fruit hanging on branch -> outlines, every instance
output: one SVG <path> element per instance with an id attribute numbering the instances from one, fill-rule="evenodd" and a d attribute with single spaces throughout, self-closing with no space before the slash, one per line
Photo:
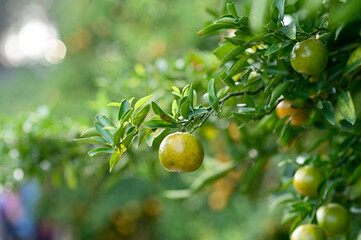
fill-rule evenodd
<path id="1" fill-rule="evenodd" d="M 203 147 L 199 140 L 195 137 L 189 133 L 181 132 L 178 132 L 171 134 L 164 138 L 159 148 L 159 159 L 163 167 L 167 170 L 171 172 L 180 172 L 178 173 L 187 172 L 192 172 L 198 169 L 201 165 L 203 161 L 204 156 L 204 152 Z"/>
<path id="2" fill-rule="evenodd" d="M 328 59 L 328 54 L 326 48 L 322 42 L 314 38 L 310 38 L 310 39 L 299 42 L 294 46 L 291 55 L 290 59 L 293 69 L 299 73 L 307 75 L 316 75 L 320 73 L 324 70 L 327 65 Z"/>
<path id="3" fill-rule="evenodd" d="M 293 107 L 293 101 L 283 100 L 277 105 L 276 110 L 277 115 L 280 119 L 284 117 L 289 116 L 286 121 L 290 121 L 290 125 L 293 126 L 302 126 L 307 121 L 309 114 L 310 110 L 305 108 L 299 108 Z"/>
<path id="4" fill-rule="evenodd" d="M 231 117 L 248 139 L 232 153 L 232 164 L 226 168 L 202 176 L 180 195 L 176 190 L 166 192 L 169 198 L 186 198 L 199 191 L 206 185 L 222 177 L 231 169 L 244 167 L 245 180 L 238 189 L 247 194 L 260 193 L 252 187 L 260 185 L 258 181 L 265 175 L 265 166 L 271 165 L 268 159 L 281 159 L 275 165 L 280 168 L 280 186 L 274 192 L 281 197 L 291 197 L 284 202 L 284 224 L 290 226 L 291 240 L 327 240 L 326 235 L 353 234 L 348 229 L 349 223 L 345 214 L 339 214 L 345 225 L 328 228 L 333 225 L 325 217 L 323 205 L 332 200 L 352 205 L 360 195 L 358 179 L 361 175 L 361 167 L 359 162 L 360 140 L 357 105 L 353 104 L 360 99 L 358 82 L 361 68 L 361 44 L 359 38 L 348 41 L 342 35 L 352 17 L 336 20 L 341 15 L 333 15 L 341 4 L 350 9 L 361 7 L 360 1 L 326 1 L 310 12 L 298 1 L 271 1 L 259 14 L 262 18 L 256 17 L 259 1 L 241 1 L 252 14 L 238 13 L 234 4 L 230 2 L 213 22 L 197 33 L 202 36 L 216 34 L 220 31 L 232 30 L 234 34 L 224 37 L 213 53 L 218 60 L 203 67 L 206 71 L 194 71 L 200 76 L 184 78 L 191 83 L 181 89 L 172 85 L 172 98 L 162 109 L 156 102 L 146 103 L 151 97 L 140 98 L 134 105 L 132 97 L 111 105 L 119 108 L 118 119 L 114 122 L 104 116 L 97 116 L 95 127 L 78 141 L 104 145 L 89 152 L 91 156 L 104 153 L 111 153 L 110 164 L 111 170 L 131 145 L 137 147 L 144 141 L 151 147 L 155 138 L 174 132 L 164 139 L 159 150 L 159 159 L 164 168 L 172 172 L 193 172 L 200 168 L 204 156 L 202 144 L 192 134 L 209 120 L 216 126 L 220 117 L 224 123 Z M 292 177 L 292 169 L 298 168 L 297 156 L 304 158 L 303 164 Z M 280 154 L 278 142 L 287 147 Z M 286 13 L 291 20 L 290 24 L 285 24 Z M 359 169 L 347 180 L 349 172 Z M 319 225 L 305 224 L 319 221 Z M 193 68 L 190 61 L 187 68 Z M 257 155 L 249 154 L 256 150 Z"/>
<path id="5" fill-rule="evenodd" d="M 327 238 L 325 234 L 322 229 L 318 226 L 313 224 L 308 224 L 306 225 L 302 225 L 295 229 L 291 236 L 291 240 L 327 240 Z"/>
<path id="6" fill-rule="evenodd" d="M 342 235 L 346 233 L 350 226 L 351 220 L 350 221 L 350 216 L 348 212 L 342 205 L 335 203 L 330 203 L 320 207 L 317 211 L 316 215 L 317 217 L 318 224 L 326 233 L 328 237 L 337 237 Z"/>
<path id="7" fill-rule="evenodd" d="M 297 192 L 304 196 L 313 197 L 319 196 L 318 195 L 318 191 L 317 191 L 321 183 L 324 179 L 323 173 L 318 169 L 312 166 L 305 166 L 297 170 L 293 178 L 293 185 Z"/>

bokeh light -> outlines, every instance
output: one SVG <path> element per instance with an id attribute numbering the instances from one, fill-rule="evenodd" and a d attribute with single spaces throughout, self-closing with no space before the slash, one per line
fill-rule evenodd
<path id="1" fill-rule="evenodd" d="M 22 17 L 13 22 L 0 40 L 0 62 L 7 67 L 17 67 L 29 64 L 40 63 L 46 61 L 52 64 L 57 64 L 66 56 L 66 48 L 65 43 L 58 39 L 58 31 L 54 25 L 47 18 L 45 14 L 45 10 L 41 5 L 31 4 L 24 8 Z"/>

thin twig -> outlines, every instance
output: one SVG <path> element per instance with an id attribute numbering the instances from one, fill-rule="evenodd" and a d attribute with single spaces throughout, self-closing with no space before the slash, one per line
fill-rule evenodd
<path id="1" fill-rule="evenodd" d="M 265 87 L 263 86 L 259 88 L 254 91 L 243 91 L 231 93 L 228 94 L 220 100 L 219 99 L 219 104 L 222 104 L 230 98 L 237 96 L 241 96 L 245 94 L 250 95 L 255 95 L 261 91 L 264 90 Z M 208 111 L 212 110 L 212 107 L 211 106 L 207 108 Z"/>
<path id="2" fill-rule="evenodd" d="M 270 110 L 266 111 L 266 114 L 268 114 L 272 113 L 275 109 L 284 99 L 282 98 L 280 99 L 276 102 L 276 103 Z"/>
<path id="3" fill-rule="evenodd" d="M 230 93 L 228 94 L 220 100 L 218 101 L 222 109 L 224 102 L 233 97 L 245 95 L 246 94 L 251 95 L 255 95 L 263 90 L 264 90 L 265 87 L 263 86 L 253 91 L 246 91 Z M 191 134 L 192 133 L 197 129 L 203 125 L 212 114 L 214 111 L 214 110 L 211 105 L 210 107 L 207 108 L 208 113 L 203 114 L 203 116 L 201 122 L 191 130 Z"/>

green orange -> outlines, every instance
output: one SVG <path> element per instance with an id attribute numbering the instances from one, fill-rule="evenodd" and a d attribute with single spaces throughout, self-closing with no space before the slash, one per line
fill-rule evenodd
<path id="1" fill-rule="evenodd" d="M 203 161 L 204 156 L 204 152 L 203 147 L 199 140 L 195 137 L 189 133 L 181 132 L 177 132 L 167 136 L 162 142 L 159 149 L 159 158 L 162 165 L 165 169 L 171 172 L 192 172 L 198 169 L 201 165 Z"/>
<path id="2" fill-rule="evenodd" d="M 305 224 L 307 225 L 302 225 L 296 228 L 293 232 L 291 236 L 291 240 L 327 240 L 327 238 L 325 234 L 322 229 L 318 226 L 313 224 Z"/>
<path id="3" fill-rule="evenodd" d="M 316 213 L 318 224 L 326 233 L 329 237 L 337 237 L 342 235 L 346 233 L 350 226 L 351 220 L 349 213 L 344 207 L 339 204 L 334 203 L 331 203 L 324 205 L 319 208 Z"/>
<path id="4" fill-rule="evenodd" d="M 316 75 L 322 72 L 325 68 L 327 64 L 328 60 L 328 54 L 326 48 L 322 42 L 314 38 L 310 38 L 301 42 L 298 42 L 293 48 L 290 59 L 293 69 L 299 73 L 307 75 Z"/>
<path id="5" fill-rule="evenodd" d="M 312 166 L 305 166 L 297 170 L 293 178 L 293 185 L 297 192 L 304 196 L 312 197 L 316 197 L 318 193 L 317 190 L 324 178 L 323 174 L 319 169 Z"/>

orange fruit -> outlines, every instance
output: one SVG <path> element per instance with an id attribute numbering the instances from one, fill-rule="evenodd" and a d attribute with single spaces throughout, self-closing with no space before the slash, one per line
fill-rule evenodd
<path id="1" fill-rule="evenodd" d="M 305 224 L 307 225 L 302 225 L 296 228 L 293 232 L 291 236 L 291 240 L 327 240 L 327 238 L 325 234 L 322 229 L 318 226 L 313 224 Z"/>
<path id="2" fill-rule="evenodd" d="M 290 125 L 293 126 L 301 126 L 305 123 L 308 118 L 309 114 L 309 110 L 307 109 L 296 108 L 292 107 L 293 101 L 284 100 L 278 104 L 276 108 L 276 113 L 279 118 L 282 118 L 286 116 L 290 116 L 289 117 L 286 121 L 290 121 Z"/>
<path id="3" fill-rule="evenodd" d="M 293 69 L 297 72 L 302 74 L 311 75 L 316 75 L 322 72 L 325 68 L 327 64 L 328 60 L 328 55 L 327 50 L 322 42 L 313 38 L 311 38 L 304 41 L 297 43 L 293 48 L 290 59 Z"/>
<path id="4" fill-rule="evenodd" d="M 192 172 L 198 169 L 201 165 L 203 161 L 204 156 L 204 152 L 203 147 L 199 140 L 195 137 L 189 133 L 180 132 L 176 132 L 167 136 L 162 142 L 159 149 L 159 158 L 162 165 L 165 169 L 171 172 L 180 172 L 178 173 L 187 172 Z"/>
<path id="5" fill-rule="evenodd" d="M 312 197 L 316 197 L 318 194 L 317 190 L 324 178 L 323 173 L 318 169 L 314 167 L 310 166 L 305 166 L 297 170 L 293 178 L 293 185 L 297 192 L 304 196 Z"/>
<path id="6" fill-rule="evenodd" d="M 348 230 L 350 226 L 351 220 L 349 213 L 344 207 L 339 204 L 334 203 L 330 203 L 325 205 L 324 205 L 319 208 L 316 213 L 318 224 L 325 232 L 329 237 L 337 237 L 342 235 L 346 233 Z"/>

